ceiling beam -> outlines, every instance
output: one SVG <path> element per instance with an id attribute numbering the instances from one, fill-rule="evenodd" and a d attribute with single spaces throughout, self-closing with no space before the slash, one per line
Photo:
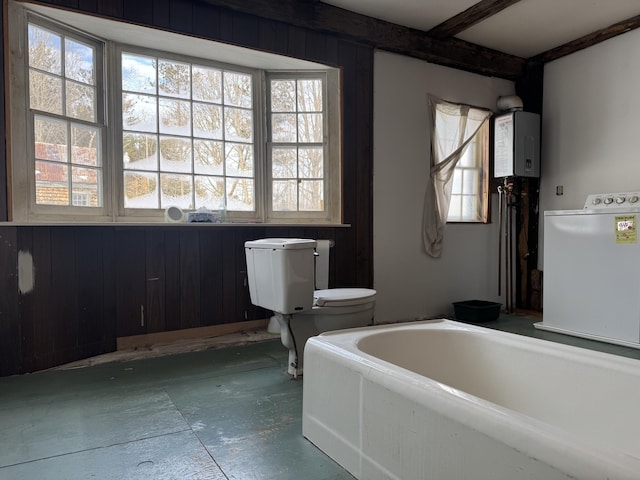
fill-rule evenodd
<path id="1" fill-rule="evenodd" d="M 640 15 L 638 15 L 587 35 L 580 38 L 544 52 L 529 59 L 534 62 L 545 63 L 549 62 L 592 46 L 608 39 L 635 29 L 640 27 Z"/>
<path id="2" fill-rule="evenodd" d="M 527 61 L 522 58 L 500 52 L 454 38 L 442 39 L 434 38 L 425 32 L 380 20 L 326 4 L 320 1 L 274 0 L 198 0 L 202 3 L 293 25 L 299 27 L 333 34 L 360 42 L 382 50 L 404 54 L 430 62 L 485 75 L 514 80 L 524 75 Z"/>
<path id="3" fill-rule="evenodd" d="M 459 33 L 514 4 L 521 0 L 482 0 L 464 11 L 450 18 L 428 31 L 429 35 L 435 38 L 441 39 L 454 36 Z"/>

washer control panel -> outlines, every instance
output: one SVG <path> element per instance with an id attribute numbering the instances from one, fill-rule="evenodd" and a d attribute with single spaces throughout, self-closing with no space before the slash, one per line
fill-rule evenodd
<path id="1" fill-rule="evenodd" d="M 611 208 L 632 207 L 640 207 L 640 192 L 619 192 L 617 193 L 612 193 L 592 194 L 588 195 L 584 207 L 585 210 L 598 210 Z"/>

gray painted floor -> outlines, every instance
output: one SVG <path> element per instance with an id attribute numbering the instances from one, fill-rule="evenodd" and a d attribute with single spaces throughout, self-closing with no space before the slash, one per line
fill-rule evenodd
<path id="1" fill-rule="evenodd" d="M 302 380 L 293 380 L 284 372 L 288 354 L 277 339 L 257 343 L 134 361 L 102 364 L 84 368 L 47 371 L 29 375 L 0 378 L 0 480 L 171 479 L 303 479 L 307 480 L 352 479 L 350 475 L 301 436 Z M 640 359 L 639 350 L 537 330 L 532 327 L 538 319 L 524 315 L 502 315 L 499 320 L 482 324 L 488 327 Z"/>

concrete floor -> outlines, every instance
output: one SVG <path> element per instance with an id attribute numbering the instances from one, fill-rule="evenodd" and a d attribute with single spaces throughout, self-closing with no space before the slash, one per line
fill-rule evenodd
<path id="1" fill-rule="evenodd" d="M 0 378 L 0 480 L 169 479 L 306 479 L 353 479 L 350 475 L 301 436 L 302 380 L 293 380 L 285 373 L 287 354 L 279 339 L 261 340 L 255 343 L 132 361 L 120 361 L 79 368 L 54 370 L 28 375 Z M 518 314 L 504 316 L 483 326 L 640 359 L 640 350 L 591 341 L 534 329 L 533 324 L 538 318 Z"/>

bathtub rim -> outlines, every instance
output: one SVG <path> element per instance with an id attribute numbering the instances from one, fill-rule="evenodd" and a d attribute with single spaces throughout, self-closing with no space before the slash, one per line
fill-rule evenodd
<path id="1" fill-rule="evenodd" d="M 583 441 L 575 434 L 530 416 L 507 408 L 439 382 L 360 350 L 358 343 L 365 337 L 391 331 L 421 329 L 440 329 L 470 332 L 483 335 L 491 335 L 491 341 L 512 343 L 532 342 L 535 347 L 556 355 L 563 354 L 582 360 L 586 357 L 590 363 L 606 360 L 625 370 L 632 369 L 637 373 L 640 366 L 638 360 L 553 342 L 445 319 L 387 324 L 329 332 L 310 338 L 306 349 L 313 355 L 315 349 L 326 350 L 343 362 L 349 362 L 361 377 L 386 387 L 402 397 L 406 397 L 448 419 L 460 423 L 502 444 L 507 445 L 560 471 L 581 479 L 604 479 L 608 473 L 615 472 L 620 478 L 637 479 L 637 473 L 640 469 L 640 458 L 603 447 L 599 448 Z M 428 399 L 420 395 L 425 389 L 429 392 Z M 533 436 L 540 441 L 530 442 Z"/>

